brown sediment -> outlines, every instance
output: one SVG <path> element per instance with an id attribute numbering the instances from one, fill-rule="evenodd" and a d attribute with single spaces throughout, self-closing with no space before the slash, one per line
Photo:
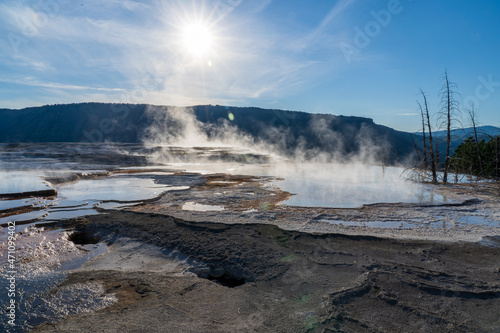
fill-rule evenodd
<path id="1" fill-rule="evenodd" d="M 156 169 L 150 169 L 139 168 L 135 169 L 123 169 L 113 170 L 108 173 L 111 174 L 128 174 L 141 173 L 145 173 L 156 172 L 161 174 L 164 173 L 173 173 L 177 172 L 176 170 Z"/>
<path id="2" fill-rule="evenodd" d="M 205 175 L 204 177 L 207 181 L 207 183 L 199 187 L 201 189 L 211 189 L 215 188 L 226 187 L 230 188 L 241 185 L 241 184 L 246 183 L 254 182 L 257 177 L 253 176 L 239 175 L 234 175 L 222 173 L 220 174 L 215 174 Z"/>
<path id="3" fill-rule="evenodd" d="M 199 191 L 219 189 L 224 189 L 232 191 L 243 185 L 249 185 L 242 190 L 248 193 L 257 194 L 257 189 L 262 189 L 263 183 L 269 181 L 269 179 L 253 176 L 248 176 L 224 174 L 215 174 L 205 176 L 207 183 L 196 188 Z M 226 205 L 232 209 L 236 208 L 245 210 L 252 209 L 266 209 L 264 210 L 274 209 L 279 203 L 288 199 L 291 195 L 291 194 L 276 188 L 271 191 L 267 190 L 266 192 L 273 195 L 257 195 L 255 199 L 251 198 L 245 200 L 231 201 L 227 201 Z"/>
<path id="4" fill-rule="evenodd" d="M 186 201 L 195 201 L 199 198 L 203 204 L 221 205 L 232 211 L 238 211 L 252 209 L 262 209 L 267 210 L 274 209 L 279 203 L 288 199 L 292 194 L 276 188 L 272 189 L 263 189 L 264 184 L 276 179 L 271 177 L 262 177 L 242 175 L 220 174 L 201 175 L 194 173 L 187 174 L 202 177 L 204 181 L 192 186 L 186 193 L 178 192 L 167 192 L 156 207 L 163 207 L 162 203 L 168 203 L 167 205 L 176 209 L 180 209 Z M 229 198 L 226 196 L 217 197 L 218 190 L 235 194 L 246 194 L 247 198 Z M 139 205 L 136 209 L 139 211 L 146 207 L 156 209 L 151 205 Z M 248 197 L 249 192 L 254 196 Z M 184 173 L 179 173 L 179 175 L 187 175 Z"/>
<path id="5" fill-rule="evenodd" d="M 52 188 L 50 189 L 36 191 L 32 191 L 15 193 L 8 193 L 0 194 L 0 199 L 21 199 L 34 197 L 53 198 L 57 197 L 57 190 Z"/>
<path id="6" fill-rule="evenodd" d="M 112 250 L 99 259 L 99 265 L 90 263 L 69 275 L 64 286 L 90 281 L 102 284 L 107 293 L 116 295 L 118 301 L 110 307 L 96 312 L 70 316 L 60 322 L 43 325 L 34 330 L 40 332 L 80 331 L 221 332 L 445 332 L 496 331 L 500 325 L 500 238 L 489 238 L 485 244 L 465 242 L 446 243 L 417 240 L 400 240 L 376 237 L 335 234 L 315 234 L 284 230 L 269 224 L 229 224 L 192 222 L 157 214 L 114 211 L 108 214 L 67 222 L 81 232 L 95 234 L 106 242 Z M 158 265 L 147 265 L 139 270 L 122 270 L 120 264 L 106 265 L 106 258 L 113 258 L 113 244 L 123 238 L 163 249 L 165 254 L 155 259 L 167 261 L 172 250 L 190 260 L 190 269 L 182 274 L 154 270 Z M 133 254 L 114 256 L 123 261 Z M 147 260 L 136 257 L 137 262 Z"/>
<path id="7" fill-rule="evenodd" d="M 0 210 L 0 218 L 6 217 L 14 215 L 27 213 L 30 212 L 44 209 L 46 207 L 35 207 L 31 205 L 27 205 L 29 206 L 25 206 L 15 207 L 3 210 Z"/>
<path id="8" fill-rule="evenodd" d="M 261 209 L 266 210 L 275 209 L 278 204 L 288 199 L 292 194 L 284 191 L 278 190 L 274 191 L 275 195 L 267 198 L 252 199 L 240 204 L 240 209 Z"/>

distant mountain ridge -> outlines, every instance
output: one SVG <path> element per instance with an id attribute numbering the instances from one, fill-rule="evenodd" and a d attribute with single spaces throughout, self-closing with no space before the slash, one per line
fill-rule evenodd
<path id="1" fill-rule="evenodd" d="M 466 128 L 454 129 L 450 131 L 451 141 L 450 147 L 451 155 L 459 145 L 468 138 L 474 136 L 474 129 L 471 127 Z M 493 126 L 486 125 L 488 126 L 478 126 L 476 129 L 478 137 L 478 141 L 483 139 L 487 141 L 494 137 L 500 136 L 500 128 Z M 447 130 L 442 130 L 440 131 L 432 131 L 433 139 L 437 140 L 440 153 L 443 154 L 446 150 L 446 144 Z M 420 132 L 414 134 L 418 137 L 418 141 L 421 142 L 422 138 L 422 133 Z"/>
<path id="2" fill-rule="evenodd" d="M 306 159 L 322 153 L 343 156 L 373 152 L 382 160 L 389 162 L 402 161 L 412 154 L 414 149 L 411 134 L 376 124 L 369 118 L 323 114 L 312 114 L 304 112 L 264 109 L 252 107 L 229 107 L 217 105 L 205 105 L 189 107 L 192 111 L 181 108 L 140 104 L 90 103 L 79 103 L 25 108 L 20 110 L 0 109 L 0 142 L 105 142 L 139 143 L 145 140 L 155 142 L 155 136 L 175 137 L 187 132 L 200 129 L 208 138 L 234 131 L 251 138 L 256 142 L 269 144 L 282 152 L 292 155 L 300 151 Z M 187 123 L 190 118 L 194 124 Z"/>
<path id="3" fill-rule="evenodd" d="M 500 135 L 500 128 L 492 126 L 478 126 L 476 129 L 479 138 L 485 138 L 486 140 L 490 137 L 495 137 Z M 450 132 L 451 136 L 452 136 L 456 139 L 464 140 L 469 137 L 474 136 L 474 131 L 472 127 L 465 128 L 455 129 Z M 446 129 L 441 131 L 436 131 L 432 134 L 438 138 L 446 137 L 447 133 Z"/>

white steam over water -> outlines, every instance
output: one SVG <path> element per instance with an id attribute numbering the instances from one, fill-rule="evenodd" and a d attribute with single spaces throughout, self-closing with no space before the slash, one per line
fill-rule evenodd
<path id="1" fill-rule="evenodd" d="M 339 134 L 332 130 L 322 117 L 315 118 L 309 125 L 321 140 L 325 140 L 333 147 L 331 152 L 312 152 L 303 148 L 304 144 L 299 144 L 292 156 L 283 154 L 287 134 L 270 129 L 268 135 L 276 138 L 273 145 L 256 140 L 235 130 L 228 119 L 221 123 L 218 128 L 209 128 L 198 120 L 191 109 L 174 107 L 164 109 L 152 108 L 148 110 L 156 122 L 148 130 L 143 143 L 148 147 L 160 146 L 165 147 L 177 146 L 186 148 L 201 147 L 205 148 L 205 154 L 196 154 L 195 158 L 190 159 L 183 155 L 173 154 L 171 149 L 159 150 L 148 156 L 150 163 L 204 173 L 216 172 L 279 177 L 284 179 L 275 183 L 276 186 L 295 195 L 283 203 L 287 205 L 319 207 L 341 207 L 352 208 L 375 203 L 446 203 L 448 198 L 434 192 L 431 186 L 419 184 L 405 179 L 404 168 L 386 167 L 376 160 L 387 147 L 375 143 L 363 127 L 357 137 L 362 148 L 356 155 L 342 156 L 338 152 L 344 144 L 343 139 Z M 222 154 L 261 155 L 269 158 L 260 160 L 261 164 L 250 163 L 232 164 L 219 160 L 214 161 L 210 158 L 222 150 L 226 152 Z"/>
<path id="2" fill-rule="evenodd" d="M 284 180 L 275 181 L 274 185 L 294 195 L 282 204 L 287 205 L 319 207 L 358 207 L 365 204 L 402 202 L 419 203 L 435 203 L 446 202 L 447 198 L 433 193 L 430 187 L 405 180 L 401 168 L 377 166 L 376 156 L 384 148 L 375 145 L 364 136 L 358 139 L 363 140 L 362 149 L 357 155 L 339 156 L 335 150 L 343 144 L 341 139 L 321 117 L 310 123 L 316 134 L 331 143 L 332 151 L 329 155 L 304 149 L 299 142 L 292 157 L 284 154 L 283 149 L 286 133 L 278 133 L 274 127 L 267 135 L 274 136 L 276 144 L 262 142 L 236 130 L 229 118 L 214 125 L 201 123 L 190 108 L 169 107 L 165 108 L 150 107 L 147 112 L 154 121 L 152 126 L 146 130 L 143 136 L 143 145 L 120 145 L 104 144 L 96 146 L 77 144 L 73 147 L 54 144 L 18 146 L 13 150 L 7 146 L 0 156 L 7 158 L 10 171 L 0 171 L 0 193 L 14 193 L 44 190 L 52 187 L 42 178 L 50 173 L 58 177 L 87 169 L 86 174 L 97 174 L 92 178 L 78 178 L 73 181 L 52 185 L 59 192 L 56 199 L 33 198 L 12 200 L 0 200 L 0 211 L 23 206 L 31 206 L 37 209 L 14 216 L 0 216 L 0 224 L 11 220 L 24 221 L 39 219 L 56 220 L 97 213 L 96 207 L 115 208 L 127 203 L 151 199 L 166 191 L 188 189 L 190 184 L 158 184 L 154 178 L 173 170 L 204 173 L 226 173 L 276 177 Z M 108 176 L 104 169 L 127 168 L 132 164 L 136 168 L 153 167 L 157 173 Z M 16 171 L 11 156 L 25 162 Z M 195 205 L 189 206 L 185 209 L 202 209 Z M 45 159 L 39 159 L 40 154 L 46 154 Z M 73 156 L 66 159 L 60 156 Z M 22 154 L 26 148 L 26 157 Z"/>
<path id="3" fill-rule="evenodd" d="M 293 194 L 283 205 L 318 207 L 352 208 L 374 203 L 446 203 L 448 198 L 434 192 L 433 187 L 406 180 L 402 168 L 382 166 L 375 158 L 386 148 L 374 144 L 369 135 L 360 134 L 357 138 L 363 147 L 357 155 L 342 156 L 335 150 L 343 145 L 342 139 L 321 116 L 308 124 L 319 137 L 325 139 L 333 150 L 328 154 L 305 149 L 305 145 L 299 142 L 292 155 L 285 155 L 283 148 L 287 133 L 279 133 L 273 126 L 267 136 L 274 136 L 273 144 L 262 142 L 244 133 L 239 132 L 231 123 L 235 115 L 214 125 L 198 122 L 192 109 L 175 107 L 150 107 L 147 112 L 154 121 L 152 126 L 143 133 L 143 145 L 119 144 L 104 144 L 94 145 L 76 144 L 72 147 L 66 145 L 48 144 L 21 145 L 14 148 L 1 145 L 0 160 L 7 158 L 9 167 L 14 170 L 0 172 L 1 184 L 0 189 L 6 193 L 32 191 L 50 188 L 43 178 L 52 169 L 51 174 L 69 174 L 87 169 L 87 174 L 99 174 L 95 177 L 80 178 L 52 186 L 59 192 L 56 199 L 34 199 L 0 200 L 0 212 L 17 207 L 32 206 L 37 210 L 13 216 L 0 216 L 0 224 L 13 220 L 23 221 L 35 219 L 55 220 L 96 213 L 96 207 L 115 208 L 128 203 L 152 199 L 167 191 L 188 189 L 190 185 L 181 181 L 174 184 L 156 182 L 159 177 L 165 177 L 173 170 L 205 174 L 212 173 L 224 173 L 275 177 L 274 186 Z M 148 173 L 132 173 L 109 176 L 106 170 L 127 169 L 142 169 L 150 168 Z M 14 155 L 25 162 L 16 170 L 11 160 Z M 188 204 L 185 209 L 203 209 L 195 204 Z M 43 152 L 46 156 L 41 160 L 30 156 L 39 156 Z M 27 152 L 23 157 L 23 148 Z"/>

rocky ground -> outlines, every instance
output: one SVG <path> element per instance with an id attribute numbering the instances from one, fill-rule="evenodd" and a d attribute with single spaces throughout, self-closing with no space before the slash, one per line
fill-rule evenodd
<path id="1" fill-rule="evenodd" d="M 486 184 L 442 186 L 438 189 L 450 199 L 443 204 L 380 204 L 351 209 L 292 207 L 282 204 L 290 195 L 275 186 L 274 178 L 221 174 L 204 175 L 179 172 L 168 175 L 157 175 L 155 181 L 160 184 L 191 186 L 189 190 L 167 192 L 155 200 L 119 210 L 103 210 L 102 214 L 61 222 L 55 226 L 73 232 L 70 239 L 81 246 L 98 242 L 107 246 L 108 252 L 69 272 L 66 279 L 50 291 L 51 296 L 83 288 L 92 289 L 94 297 L 117 302 L 97 311 L 72 310 L 74 314 L 35 327 L 36 332 L 397 332 L 488 332 L 500 330 L 500 204 L 495 188 Z M 122 171 L 134 174 L 138 170 Z"/>
<path id="2" fill-rule="evenodd" d="M 338 234 L 318 234 L 284 230 L 269 224 L 231 224 L 191 222 L 159 214 L 115 211 L 105 215 L 92 216 L 71 222 L 82 243 L 100 240 L 110 246 L 108 253 L 72 272 L 59 288 L 91 281 L 103 285 L 105 293 L 116 296 L 117 302 L 103 310 L 68 317 L 60 322 L 38 326 L 37 332 L 311 332 L 491 332 L 500 329 L 500 239 L 492 236 L 482 243 L 409 240 Z"/>
<path id="3" fill-rule="evenodd" d="M 18 245 L 23 246 L 20 268 L 48 270 L 40 279 L 50 287 L 40 289 L 36 300 L 29 291 L 23 291 L 35 319 L 45 322 L 32 330 L 36 332 L 468 332 L 500 332 L 500 188 L 485 183 L 439 186 L 435 191 L 448 199 L 442 204 L 379 204 L 353 208 L 292 207 L 282 204 L 292 194 L 279 190 L 273 177 L 227 174 L 215 163 L 215 169 L 199 167 L 211 174 L 191 173 L 162 167 L 154 177 L 156 183 L 174 186 L 190 186 L 189 190 L 167 192 L 157 198 L 120 210 L 102 210 L 101 214 L 60 222 L 53 225 L 43 224 L 45 231 L 35 228 L 19 234 Z M 215 156 L 239 164 L 250 157 L 266 163 L 267 158 L 220 149 L 144 148 L 126 145 L 118 147 L 80 144 L 69 147 L 65 144 L 31 144 L 23 148 L 16 144 L 4 147 L 3 166 L 16 169 L 20 160 L 33 162 L 40 169 L 51 169 L 56 158 L 61 170 L 78 165 L 84 170 L 101 170 L 48 179 L 54 184 L 129 173 L 137 177 L 150 177 L 155 168 L 146 157 L 155 154 L 173 156 L 181 162 L 200 156 Z M 53 283 L 45 277 L 59 274 Z M 1 217 L 13 215 L 14 211 L 5 211 Z M 40 208 L 22 207 L 26 212 Z"/>
<path id="4" fill-rule="evenodd" d="M 157 183 L 166 182 L 173 185 L 189 185 L 191 189 L 184 191 L 170 191 L 155 201 L 127 208 L 131 211 L 162 214 L 191 221 L 233 224 L 259 223 L 272 224 L 286 230 L 319 233 L 339 233 L 353 235 L 367 235 L 389 238 L 418 239 L 444 241 L 455 241 L 459 240 L 476 241 L 487 235 L 500 235 L 500 191 L 490 184 L 459 184 L 441 185 L 434 188 L 435 194 L 441 194 L 448 200 L 440 204 L 419 204 L 395 203 L 366 205 L 356 208 L 299 207 L 287 206 L 285 201 L 292 194 L 280 190 L 273 177 L 261 177 L 221 174 L 200 175 L 179 173 L 175 175 L 158 178 Z M 203 209 L 190 208 L 185 206 L 187 202 L 199 205 Z"/>

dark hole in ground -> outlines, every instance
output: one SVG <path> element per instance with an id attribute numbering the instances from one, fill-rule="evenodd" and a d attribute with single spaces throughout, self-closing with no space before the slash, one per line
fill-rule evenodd
<path id="1" fill-rule="evenodd" d="M 86 231 L 75 231 L 67 238 L 75 244 L 83 245 L 90 244 L 95 244 L 99 243 L 100 239 L 98 236 L 90 232 Z"/>
<path id="2" fill-rule="evenodd" d="M 245 284 L 246 282 L 245 278 L 241 277 L 241 278 L 236 277 L 225 272 L 225 273 L 219 276 L 215 276 L 211 274 L 209 274 L 206 276 L 200 276 L 198 277 L 206 278 L 209 280 L 214 281 L 224 286 L 232 288 L 235 287 Z"/>

